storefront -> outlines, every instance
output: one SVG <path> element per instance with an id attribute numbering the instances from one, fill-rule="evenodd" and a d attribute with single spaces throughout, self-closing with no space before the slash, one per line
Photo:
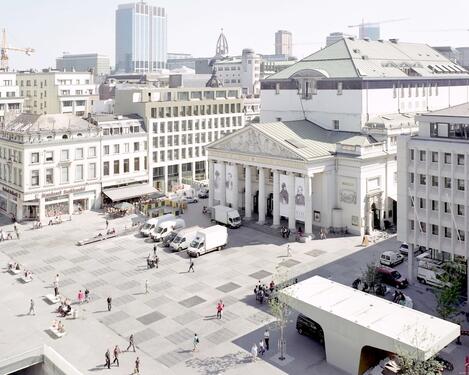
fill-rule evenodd
<path id="1" fill-rule="evenodd" d="M 21 213 L 18 213 L 18 202 L 21 198 L 21 194 L 14 190 L 7 187 L 3 186 L 0 192 L 0 212 L 12 218 L 21 219 Z"/>

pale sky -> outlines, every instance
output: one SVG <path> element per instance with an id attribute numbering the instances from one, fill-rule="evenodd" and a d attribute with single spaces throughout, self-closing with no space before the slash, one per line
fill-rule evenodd
<path id="1" fill-rule="evenodd" d="M 223 27 L 229 43 L 230 55 L 239 55 L 243 48 L 252 48 L 257 52 L 266 54 L 274 53 L 274 32 L 279 29 L 290 30 L 293 34 L 293 54 L 301 58 L 324 46 L 326 37 L 330 32 L 339 31 L 358 35 L 358 30 L 346 26 L 360 23 L 363 18 L 367 22 L 406 18 L 407 20 L 391 23 L 384 23 L 381 27 L 382 39 L 398 38 L 402 41 L 427 43 L 433 45 L 469 46 L 469 0 L 451 0 L 446 2 L 439 0 L 395 0 L 391 1 L 373 0 L 340 0 L 326 1 L 304 0 L 156 0 L 147 2 L 167 8 L 168 17 L 168 52 L 179 52 L 190 53 L 196 56 L 213 56 L 219 31 Z M 0 0 L 0 27 L 7 29 L 9 44 L 15 47 L 34 47 L 37 53 L 29 57 L 19 52 L 10 52 L 10 67 L 16 69 L 55 67 L 55 59 L 65 51 L 72 53 L 99 53 L 108 55 L 114 64 L 115 32 L 115 10 L 118 4 L 127 1 L 111 0 Z"/>

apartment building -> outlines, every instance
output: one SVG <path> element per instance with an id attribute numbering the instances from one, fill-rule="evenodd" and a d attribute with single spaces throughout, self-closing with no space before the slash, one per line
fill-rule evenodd
<path id="1" fill-rule="evenodd" d="M 136 116 L 112 118 L 100 116 L 86 120 L 70 114 L 39 115 L 35 114 L 21 114 L 0 129 L 0 211 L 19 220 L 45 220 L 50 217 L 72 214 L 79 209 L 84 210 L 101 207 L 104 196 L 113 199 L 116 188 L 120 188 L 120 196 L 124 196 L 129 186 L 139 187 L 133 190 L 135 197 L 155 190 L 148 188 L 146 132 L 142 120 Z"/>
<path id="2" fill-rule="evenodd" d="M 84 116 L 91 112 L 92 105 L 98 98 L 98 92 L 97 87 L 94 83 L 94 78 L 92 73 L 88 72 L 64 72 L 48 69 L 41 72 L 23 72 L 17 73 L 17 81 L 19 85 L 20 95 L 25 97 L 24 108 L 24 112 L 35 114 L 73 114 L 77 116 Z"/>
<path id="3" fill-rule="evenodd" d="M 164 88 L 125 86 L 117 89 L 115 99 L 115 113 L 134 113 L 144 118 L 147 127 L 149 140 L 149 179 L 153 182 L 153 186 L 163 192 L 172 191 L 181 183 L 207 179 L 207 159 L 205 146 L 218 139 L 243 127 L 245 123 L 244 109 L 244 99 L 239 88 L 211 87 L 186 87 Z"/>
<path id="4" fill-rule="evenodd" d="M 464 261 L 468 260 L 469 248 L 468 234 L 469 228 L 469 196 L 468 192 L 469 174 L 469 102 L 459 105 L 427 113 L 417 117 L 420 124 L 419 135 L 411 137 L 400 137 L 398 144 L 398 240 L 406 242 L 416 249 L 422 246 L 431 253 L 431 257 L 440 260 L 459 259 Z"/>
<path id="5" fill-rule="evenodd" d="M 23 104 L 24 100 L 20 94 L 19 88 L 17 84 L 16 73 L 6 72 L 0 72 L 0 123 L 4 122 L 5 114 L 9 112 L 14 114 L 22 111 Z"/>

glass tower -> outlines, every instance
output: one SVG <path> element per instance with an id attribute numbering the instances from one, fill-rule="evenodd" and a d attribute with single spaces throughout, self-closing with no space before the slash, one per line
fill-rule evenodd
<path id="1" fill-rule="evenodd" d="M 116 72 L 149 72 L 166 67 L 167 53 L 167 23 L 166 12 L 164 8 L 150 5 L 144 2 L 135 2 L 137 3 L 123 4 L 119 5 L 116 11 Z"/>

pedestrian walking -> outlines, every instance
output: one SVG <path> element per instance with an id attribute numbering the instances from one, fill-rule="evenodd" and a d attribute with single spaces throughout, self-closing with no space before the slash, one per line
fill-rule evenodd
<path id="1" fill-rule="evenodd" d="M 118 358 L 121 352 L 117 344 L 114 348 L 113 353 L 114 358 L 112 364 L 117 363 L 117 367 L 119 367 L 119 358 Z"/>
<path id="2" fill-rule="evenodd" d="M 82 304 L 85 298 L 85 296 L 82 290 L 79 290 L 77 298 L 80 305 L 81 304 Z"/>
<path id="3" fill-rule="evenodd" d="M 194 352 L 198 350 L 199 340 L 199 339 L 196 333 L 194 334 L 193 343 L 193 349 L 192 351 Z"/>
<path id="4" fill-rule="evenodd" d="M 145 282 L 145 294 L 148 294 L 149 292 L 149 283 L 147 279 Z"/>
<path id="5" fill-rule="evenodd" d="M 88 304 L 90 300 L 88 299 L 90 298 L 89 295 L 90 291 L 86 288 L 84 294 L 85 298 L 85 302 L 88 302 Z"/>
<path id="6" fill-rule="evenodd" d="M 107 230 L 109 226 L 109 222 L 107 218 L 105 222 L 106 222 L 106 228 Z"/>
<path id="7" fill-rule="evenodd" d="M 139 374 L 140 365 L 140 361 L 138 356 L 135 361 L 135 365 L 134 374 Z"/>
<path id="8" fill-rule="evenodd" d="M 287 257 L 291 257 L 292 256 L 291 252 L 291 248 L 290 244 L 287 244 Z"/>
<path id="9" fill-rule="evenodd" d="M 258 352 L 258 348 L 256 344 L 257 343 L 254 343 L 251 348 L 252 361 L 256 361 L 257 359 Z"/>
<path id="10" fill-rule="evenodd" d="M 153 247 L 154 258 L 155 257 L 156 257 L 157 248 L 156 243 Z"/>
<path id="11" fill-rule="evenodd" d="M 222 318 L 222 314 L 224 309 L 224 305 L 222 301 L 223 300 L 220 300 L 217 305 L 216 310 L 217 308 L 217 318 L 220 319 Z"/>
<path id="12" fill-rule="evenodd" d="M 57 287 L 59 283 L 59 274 L 56 274 L 55 279 L 56 284 L 57 282 Z"/>
<path id="13" fill-rule="evenodd" d="M 55 280 L 53 284 L 54 288 L 54 294 L 56 298 L 59 294 L 58 286 L 58 282 L 56 281 Z"/>
<path id="14" fill-rule="evenodd" d="M 270 337 L 270 333 L 268 329 L 265 329 L 264 335 L 264 339 L 265 347 L 268 352 L 269 349 L 269 343 Z"/>
<path id="15" fill-rule="evenodd" d="M 129 344 L 126 350 L 127 352 L 132 346 L 133 352 L 137 351 L 135 349 L 134 339 L 134 335 L 132 333 L 129 338 Z"/>
<path id="16" fill-rule="evenodd" d="M 259 353 L 262 357 L 264 355 L 265 351 L 265 345 L 263 340 L 261 339 L 259 343 Z"/>
<path id="17" fill-rule="evenodd" d="M 190 258 L 190 263 L 188 272 L 190 272 L 192 269 L 192 272 L 195 272 L 194 267 L 194 263 L 192 258 Z"/>
<path id="18" fill-rule="evenodd" d="M 32 298 L 30 301 L 30 307 L 28 315 L 36 315 L 35 308 L 35 304 Z"/>
<path id="19" fill-rule="evenodd" d="M 20 239 L 20 237 L 18 229 L 15 223 L 14 228 L 14 230 L 18 240 Z"/>
<path id="20" fill-rule="evenodd" d="M 107 297 L 107 303 L 108 311 L 111 311 L 112 307 L 112 299 L 109 295 L 109 297 Z"/>
<path id="21" fill-rule="evenodd" d="M 105 354 L 105 363 L 104 367 L 107 367 L 109 370 L 111 365 L 110 352 L 108 348 Z"/>

